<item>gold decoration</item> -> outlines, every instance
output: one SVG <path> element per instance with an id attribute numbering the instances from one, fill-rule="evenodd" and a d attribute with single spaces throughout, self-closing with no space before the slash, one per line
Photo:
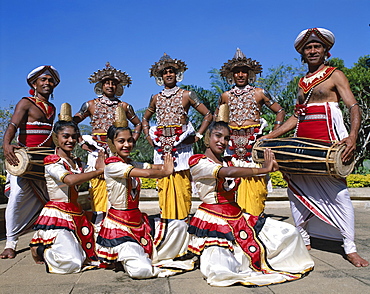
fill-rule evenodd
<path id="1" fill-rule="evenodd" d="M 223 121 L 227 123 L 229 122 L 229 108 L 228 104 L 221 104 L 219 107 L 218 116 L 217 114 L 216 121 Z"/>
<path id="2" fill-rule="evenodd" d="M 59 120 L 68 121 L 72 121 L 72 112 L 71 105 L 68 103 L 64 103 L 61 105 L 60 114 L 59 113 L 58 118 Z"/>
<path id="3" fill-rule="evenodd" d="M 118 106 L 117 107 L 115 113 L 115 122 L 113 123 L 115 127 L 119 128 L 120 127 L 124 128 L 128 127 L 128 123 L 127 119 L 126 112 L 122 106 L 120 105 Z M 112 140 L 108 138 L 107 141 L 107 143 L 112 153 L 116 153 L 116 149 Z"/>

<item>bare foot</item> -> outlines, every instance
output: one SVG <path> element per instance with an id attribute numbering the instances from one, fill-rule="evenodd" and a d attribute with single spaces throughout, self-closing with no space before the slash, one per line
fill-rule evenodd
<path id="1" fill-rule="evenodd" d="M 308 251 L 312 249 L 311 246 L 312 245 L 306 245 L 306 247 Z"/>
<path id="2" fill-rule="evenodd" d="M 15 250 L 14 250 L 10 248 L 5 248 L 3 252 L 0 254 L 0 258 L 3 259 L 11 259 L 15 258 L 16 254 Z"/>
<path id="3" fill-rule="evenodd" d="M 346 255 L 348 261 L 352 263 L 354 266 L 359 267 L 367 267 L 369 264 L 369 262 L 361 257 L 359 256 L 357 252 L 355 252 Z"/>
<path id="4" fill-rule="evenodd" d="M 39 247 L 31 247 L 31 253 L 34 260 L 37 264 L 44 264 L 44 262 L 43 258 L 38 255 L 37 252 L 37 248 Z"/>

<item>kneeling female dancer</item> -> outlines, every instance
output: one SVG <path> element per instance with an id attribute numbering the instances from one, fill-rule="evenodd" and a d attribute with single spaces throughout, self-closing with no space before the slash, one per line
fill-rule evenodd
<path id="1" fill-rule="evenodd" d="M 111 206 L 104 221 L 97 240 L 97 251 L 99 259 L 104 262 L 112 264 L 120 261 L 128 275 L 133 278 L 140 279 L 169 276 L 182 271 L 194 269 L 194 264 L 193 260 L 181 261 L 172 261 L 173 258 L 185 255 L 188 243 L 187 224 L 179 220 L 163 221 L 155 220 L 155 233 L 151 232 L 151 228 L 147 216 L 139 210 L 140 177 L 149 178 L 160 178 L 170 175 L 174 168 L 172 156 L 168 153 L 164 159 L 164 165 L 152 165 L 152 169 L 144 169 L 145 165 L 131 161 L 129 156 L 135 144 L 131 130 L 127 127 L 110 126 L 107 133 L 108 138 L 114 144 L 109 148 L 118 155 L 106 159 L 105 177 L 107 185 L 108 197 Z"/>
<path id="2" fill-rule="evenodd" d="M 237 283 L 252 286 L 261 286 L 299 279 L 313 269 L 314 264 L 307 250 L 299 233 L 294 226 L 269 218 L 254 216 L 242 212 L 235 200 L 235 195 L 241 178 L 267 173 L 276 170 L 278 166 L 270 149 L 264 153 L 265 162 L 262 168 L 254 168 L 232 167 L 231 158 L 222 157 L 230 139 L 230 131 L 227 123 L 220 121 L 211 123 L 205 137 L 205 144 L 207 148 L 204 154 L 193 155 L 189 160 L 192 177 L 202 202 L 190 223 L 189 232 L 191 236 L 188 250 L 200 257 L 200 269 L 202 274 L 211 286 L 227 286 Z"/>
<path id="3" fill-rule="evenodd" d="M 79 136 L 79 130 L 75 123 L 70 121 L 61 120 L 55 123 L 53 130 L 53 137 L 56 147 L 54 155 L 50 155 L 44 158 L 45 170 L 45 177 L 50 200 L 43 208 L 34 226 L 35 232 L 30 244 L 33 257 L 37 263 L 46 263 L 48 272 L 61 274 L 74 273 L 80 272 L 84 264 L 86 265 L 97 259 L 95 251 L 94 230 L 77 201 L 78 195 L 78 185 L 103 174 L 104 170 L 104 153 L 100 152 L 96 165 L 96 170 L 87 173 L 83 173 L 81 161 L 72 156 L 72 152 Z"/>

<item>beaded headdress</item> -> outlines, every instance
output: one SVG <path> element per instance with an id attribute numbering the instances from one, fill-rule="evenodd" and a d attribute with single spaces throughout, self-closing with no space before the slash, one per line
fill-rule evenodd
<path id="1" fill-rule="evenodd" d="M 169 67 L 172 67 L 176 69 L 176 80 L 177 82 L 181 82 L 183 78 L 183 74 L 187 69 L 186 63 L 178 59 L 173 59 L 168 55 L 165 52 L 164 54 L 160 59 L 160 60 L 153 65 L 152 66 L 149 71 L 150 73 L 150 77 L 154 76 L 158 85 L 162 86 L 163 84 L 162 74 L 163 70 Z"/>
<path id="2" fill-rule="evenodd" d="M 248 67 L 248 79 L 249 83 L 254 83 L 256 79 L 256 75 L 262 72 L 262 67 L 259 62 L 250 58 L 246 58 L 246 57 L 242 51 L 238 48 L 237 48 L 236 52 L 233 58 L 234 59 L 229 60 L 221 67 L 220 72 L 221 76 L 225 78 L 229 84 L 233 84 L 234 83 L 233 76 L 233 69 L 236 67 Z"/>
<path id="3" fill-rule="evenodd" d="M 115 95 L 120 97 L 123 93 L 123 87 L 127 85 L 128 88 L 131 83 L 132 83 L 131 77 L 125 72 L 123 72 L 111 66 L 109 62 L 107 62 L 105 68 L 96 72 L 93 73 L 89 78 L 89 82 L 92 83 L 96 83 L 94 90 L 97 95 L 101 95 L 102 93 L 102 82 L 108 79 L 114 80 L 118 81 L 117 88 Z"/>

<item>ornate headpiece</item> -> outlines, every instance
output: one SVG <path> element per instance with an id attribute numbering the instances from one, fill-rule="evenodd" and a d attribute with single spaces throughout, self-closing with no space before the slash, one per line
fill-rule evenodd
<path id="1" fill-rule="evenodd" d="M 186 63 L 178 59 L 173 59 L 168 55 L 165 52 L 164 54 L 160 59 L 160 60 L 153 65 L 152 66 L 149 71 L 150 73 L 150 77 L 154 76 L 158 85 L 161 86 L 163 85 L 163 81 L 162 74 L 163 70 L 169 67 L 172 67 L 176 69 L 176 80 L 177 82 L 181 82 L 183 78 L 183 74 L 187 69 Z"/>
<path id="2" fill-rule="evenodd" d="M 64 103 L 61 105 L 60 114 L 58 116 L 58 120 L 68 121 L 72 121 L 72 112 L 71 105 L 68 103 Z"/>
<path id="3" fill-rule="evenodd" d="M 335 42 L 335 38 L 334 34 L 330 31 L 326 29 L 322 28 L 312 28 L 304 30 L 297 36 L 297 37 L 294 43 L 294 46 L 297 51 L 302 54 L 304 46 L 308 43 L 311 42 L 316 41 L 321 43 L 325 45 L 327 50 L 327 52 L 332 48 Z"/>
<path id="4" fill-rule="evenodd" d="M 61 121 L 67 121 L 69 122 L 73 120 L 72 113 L 71 105 L 68 103 L 63 103 L 61 106 L 59 115 L 58 116 L 58 120 Z M 57 134 L 53 131 L 52 134 L 52 139 L 56 147 L 57 146 L 58 146 Z"/>
<path id="5" fill-rule="evenodd" d="M 116 107 L 115 114 L 115 120 L 113 124 L 116 128 L 120 127 L 124 128 L 128 127 L 128 123 L 127 119 L 126 112 L 122 106 L 120 105 Z M 114 144 L 111 139 L 107 138 L 107 143 L 112 153 L 115 153 L 116 151 Z"/>
<path id="6" fill-rule="evenodd" d="M 225 78 L 229 84 L 233 84 L 234 83 L 233 76 L 233 69 L 236 67 L 247 67 L 249 68 L 248 75 L 248 79 L 249 83 L 254 83 L 256 79 L 256 75 L 262 72 L 262 67 L 259 62 L 250 58 L 246 58 L 246 57 L 242 51 L 238 48 L 237 48 L 236 52 L 233 58 L 223 65 L 220 71 L 221 76 Z"/>
<path id="7" fill-rule="evenodd" d="M 38 78 L 44 75 L 48 75 L 52 76 L 55 82 L 55 88 L 60 82 L 60 77 L 58 71 L 52 66 L 39 66 L 30 72 L 27 76 L 27 82 L 32 89 L 33 89 L 33 85 Z"/>
<path id="8" fill-rule="evenodd" d="M 217 117 L 215 119 L 216 122 L 221 121 L 228 123 L 229 121 L 229 108 L 228 104 L 221 104 L 219 107 L 219 109 Z M 209 147 L 210 136 L 210 132 L 208 128 L 207 130 L 204 137 L 204 143 L 206 147 Z"/>
<path id="9" fill-rule="evenodd" d="M 117 85 L 116 96 L 120 96 L 124 93 L 123 87 L 127 85 L 128 88 L 131 83 L 132 83 L 131 77 L 125 72 L 123 72 L 111 66 L 109 62 L 107 62 L 105 68 L 96 72 L 93 73 L 89 78 L 89 82 L 92 83 L 96 83 L 94 90 L 97 95 L 101 95 L 102 93 L 102 82 L 108 79 L 115 80 L 119 83 Z"/>

